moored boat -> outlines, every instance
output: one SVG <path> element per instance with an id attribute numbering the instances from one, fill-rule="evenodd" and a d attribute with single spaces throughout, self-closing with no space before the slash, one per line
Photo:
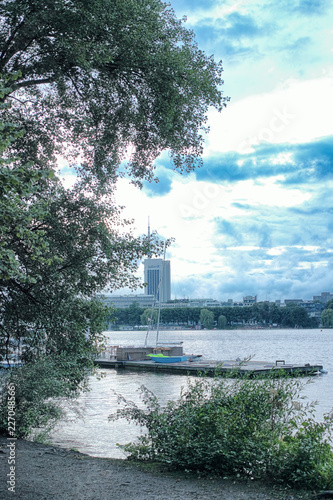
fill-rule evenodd
<path id="1" fill-rule="evenodd" d="M 183 356 L 169 356 L 161 354 L 153 355 L 155 354 L 150 354 L 148 355 L 151 360 L 158 363 L 175 363 L 180 362 L 187 361 L 187 356 L 181 355 Z"/>

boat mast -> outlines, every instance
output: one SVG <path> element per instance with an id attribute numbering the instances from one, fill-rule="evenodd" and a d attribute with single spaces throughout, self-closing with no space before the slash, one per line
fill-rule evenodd
<path id="1" fill-rule="evenodd" d="M 156 347 L 158 343 L 158 341 L 160 324 L 161 302 L 160 298 L 159 293 L 160 288 L 163 281 L 164 271 L 165 266 L 166 246 L 166 242 L 164 242 L 164 252 L 162 268 L 160 275 L 159 281 L 154 297 L 154 304 L 153 302 L 150 318 L 148 318 L 148 322 L 147 329 L 144 346 L 147 347 L 149 332 L 151 328 L 153 320 L 154 310 L 156 306 L 156 302 L 158 299 L 158 313 L 156 329 Z M 149 259 L 151 258 L 150 243 L 150 217 L 148 217 L 148 252 L 147 254 Z"/>
<path id="2" fill-rule="evenodd" d="M 156 347 L 158 344 L 159 333 L 160 321 L 161 305 L 161 301 L 159 296 L 159 301 L 158 314 L 157 323 L 156 342 Z M 161 275 L 158 287 L 157 293 L 158 293 L 160 286 L 162 282 L 163 278 L 165 263 L 166 248 L 166 244 L 164 241 L 164 252 L 162 270 Z"/>

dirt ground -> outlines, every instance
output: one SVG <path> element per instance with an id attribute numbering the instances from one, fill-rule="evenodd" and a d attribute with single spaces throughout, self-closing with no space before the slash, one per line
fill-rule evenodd
<path id="1" fill-rule="evenodd" d="M 255 482 L 218 478 L 200 478 L 154 470 L 122 460 L 97 458 L 82 454 L 73 450 L 67 450 L 54 446 L 7 438 L 0 435 L 0 499 L 31 500 L 68 500 L 72 499 L 89 500 L 145 500 L 150 499 L 167 500 L 245 500 L 275 500 L 280 499 L 291 500 L 313 498 L 313 495 L 291 491 L 278 491 L 272 487 Z"/>

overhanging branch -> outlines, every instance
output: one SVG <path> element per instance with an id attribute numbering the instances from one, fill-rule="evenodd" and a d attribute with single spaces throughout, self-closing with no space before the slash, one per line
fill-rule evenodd
<path id="1" fill-rule="evenodd" d="M 23 81 L 19 82 L 14 85 L 12 85 L 14 91 L 18 89 L 19 88 L 26 87 L 34 85 L 40 85 L 45 84 L 52 83 L 55 81 L 55 77 L 54 76 L 52 77 L 40 79 L 35 79 Z"/>

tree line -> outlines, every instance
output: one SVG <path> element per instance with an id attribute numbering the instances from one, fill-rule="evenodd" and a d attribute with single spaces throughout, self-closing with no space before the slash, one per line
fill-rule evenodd
<path id="1" fill-rule="evenodd" d="M 196 307 L 162 308 L 160 312 L 160 323 L 166 325 L 171 325 L 195 327 L 197 325 L 201 325 L 207 328 L 221 327 L 219 328 L 230 327 L 239 324 L 249 324 L 265 326 L 276 325 L 283 327 L 296 327 L 309 328 L 318 326 L 318 319 L 310 317 L 306 310 L 302 306 L 289 305 L 285 307 L 277 307 L 275 304 L 265 303 L 257 303 L 248 307 L 220 307 L 204 308 Z M 157 309 L 144 309 L 133 303 L 127 308 L 116 309 L 112 314 L 108 316 L 108 324 L 119 325 L 123 324 L 132 326 L 147 325 L 150 321 L 155 324 L 157 320 Z"/>
<path id="2" fill-rule="evenodd" d="M 322 314 L 322 323 L 324 327 L 332 328 L 333 326 L 333 299 L 327 303 L 325 308 Z"/>

